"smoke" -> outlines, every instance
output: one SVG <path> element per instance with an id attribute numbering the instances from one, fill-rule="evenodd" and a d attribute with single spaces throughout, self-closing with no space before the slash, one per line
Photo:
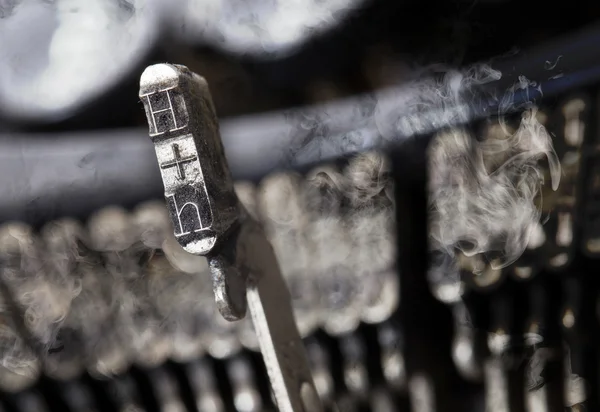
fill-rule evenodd
<path id="1" fill-rule="evenodd" d="M 496 101 L 497 97 L 490 95 L 483 100 L 481 94 L 482 86 L 501 79 L 502 74 L 487 64 L 478 64 L 461 71 L 440 66 L 425 67 L 414 72 L 415 79 L 402 87 L 402 93 L 398 93 L 398 89 L 390 89 L 378 93 L 374 119 L 376 127 L 383 140 L 391 142 L 399 138 L 429 133 L 447 125 L 461 124 L 472 120 L 477 111 L 481 109 L 478 105 L 484 105 Z M 510 108 L 510 99 L 502 99 L 503 110 Z"/>
<path id="2" fill-rule="evenodd" d="M 314 257 L 309 265 L 309 269 L 317 274 L 317 283 L 321 299 L 321 321 L 325 330 L 330 334 L 337 335 L 354 330 L 361 320 L 358 312 L 361 308 L 360 295 L 360 274 L 353 269 L 353 252 L 348 229 L 345 223 L 344 194 L 346 187 L 346 178 L 340 170 L 333 166 L 325 166 L 312 170 L 307 176 L 301 192 L 304 199 L 304 207 L 310 221 L 306 229 L 309 240 L 310 255 Z"/>
<path id="3" fill-rule="evenodd" d="M 460 125 L 491 115 L 501 115 L 517 107 L 512 98 L 527 98 L 528 84 L 524 78 L 505 94 L 499 96 L 493 91 L 485 91 L 490 84 L 501 79 L 502 74 L 487 64 L 479 64 L 463 70 L 452 69 L 440 65 L 416 69 L 399 85 L 349 99 L 286 112 L 283 117 L 288 127 L 287 133 L 281 132 L 280 140 L 285 164 L 308 164 L 368 150 L 375 150 L 417 136 L 435 132 L 441 128 Z M 263 150 L 273 150 L 265 146 Z"/>
<path id="4" fill-rule="evenodd" d="M 540 230 L 540 188 L 547 182 L 555 191 L 560 181 L 561 167 L 553 149 L 551 136 L 538 119 L 533 99 L 543 91 L 540 85 L 521 76 L 516 83 L 503 94 L 485 86 L 502 78 L 502 74 L 487 64 L 479 64 L 462 71 L 435 67 L 426 68 L 415 74 L 416 79 L 397 88 L 382 91 L 349 101 L 288 113 L 287 122 L 295 125 L 289 132 L 296 137 L 284 141 L 293 143 L 288 149 L 288 162 L 301 164 L 309 159 L 324 159 L 394 143 L 445 128 L 434 139 L 428 152 L 430 233 L 429 239 L 433 259 L 429 276 L 436 287 L 435 293 L 442 300 L 454 302 L 463 290 L 459 281 L 458 263 L 462 256 L 480 261 L 474 271 L 489 271 L 491 276 L 499 276 L 500 270 L 519 258 L 529 243 L 538 241 Z M 394 227 L 389 213 L 375 213 L 375 206 L 360 200 L 372 190 L 378 194 L 383 184 L 381 165 L 362 157 L 364 168 L 361 185 L 352 186 L 338 173 L 324 170 L 315 174 L 315 179 L 329 182 L 320 186 L 319 202 L 330 202 L 332 191 L 338 191 L 352 210 L 352 222 L 344 225 L 343 231 L 353 227 L 357 234 L 353 239 L 364 239 L 372 228 L 383 244 L 393 245 L 394 240 L 377 227 Z M 313 221 L 311 225 L 331 225 L 333 237 L 335 225 L 347 218 L 336 201 L 324 207 L 307 205 L 307 209 L 331 210 L 328 218 Z M 474 121 L 482 116 L 496 116 L 497 126 L 489 128 L 485 137 L 459 125 Z M 346 259 L 348 251 L 332 249 L 333 239 L 328 245 L 330 259 Z M 522 117 L 514 129 L 509 124 L 509 116 L 516 111 L 522 111 Z M 382 246 L 372 249 L 358 247 L 356 251 L 369 250 L 373 257 L 389 248 Z M 550 182 L 544 181 L 543 161 L 548 163 Z M 384 193 L 392 200 L 392 185 L 387 185 Z M 358 227 L 361 215 L 365 217 L 362 230 Z M 344 124 L 352 125 L 354 130 L 344 130 Z M 319 242 L 319 229 L 313 240 Z M 378 202 L 380 208 L 390 207 Z M 309 204 L 313 195 L 307 194 Z"/>
<path id="5" fill-rule="evenodd" d="M 395 265 L 393 204 L 391 199 L 392 183 L 389 177 L 389 165 L 382 154 L 366 153 L 354 157 L 343 170 L 332 167 L 321 167 L 313 170 L 307 177 L 303 192 L 305 213 L 309 216 L 306 230 L 309 239 L 310 255 L 315 257 L 308 265 L 317 276 L 317 282 L 322 299 L 323 313 L 328 313 L 324 321 L 325 329 L 334 334 L 343 333 L 353 329 L 361 321 L 375 323 L 387 318 L 396 309 L 398 289 Z"/>
<path id="6" fill-rule="evenodd" d="M 125 210 L 114 208 L 107 208 L 93 216 L 88 224 L 91 242 L 95 250 L 102 252 L 105 267 L 111 280 L 112 295 L 116 300 L 113 304 L 113 318 L 120 327 L 115 329 L 114 340 L 122 342 L 135 362 L 145 366 L 153 366 L 162 363 L 168 355 L 169 345 L 162 329 L 153 304 L 148 295 L 147 277 L 144 272 L 154 250 L 138 240 L 140 236 L 136 228 L 137 219 L 132 219 Z M 108 373 L 113 373 L 118 371 L 109 370 Z M 159 229 L 154 231 L 161 233 Z"/>
<path id="7" fill-rule="evenodd" d="M 459 252 L 468 257 L 483 254 L 494 269 L 506 267 L 522 255 L 529 242 L 532 232 L 540 221 L 541 211 L 536 203 L 544 178 L 539 161 L 545 157 L 550 165 L 553 189 L 557 188 L 560 175 L 560 167 L 548 133 L 536 118 L 536 108 L 531 108 L 524 112 L 518 129 L 513 133 L 505 126 L 493 129 L 496 133 L 491 134 L 478 141 L 465 129 L 456 129 L 439 134 L 432 143 L 429 154 L 430 181 L 429 186 L 430 218 L 430 236 L 432 249 L 442 251 L 451 256 Z"/>
<path id="8" fill-rule="evenodd" d="M 446 129 L 436 134 L 428 149 L 428 165 L 429 239 L 432 259 L 428 276 L 435 295 L 444 302 L 457 302 L 464 290 L 461 280 L 460 267 L 466 267 L 476 275 L 479 282 L 494 282 L 500 277 L 502 269 L 514 262 L 522 255 L 527 247 L 539 243 L 541 229 L 541 187 L 549 183 L 554 191 L 560 183 L 561 167 L 552 145 L 552 138 L 538 118 L 539 113 L 526 94 L 532 87 L 542 91 L 537 84 L 521 76 L 516 84 L 500 96 L 488 96 L 497 106 L 496 119 L 488 119 L 484 134 L 462 126 Z M 485 65 L 473 68 L 464 76 L 451 75 L 446 77 L 438 93 L 425 93 L 431 97 L 437 96 L 438 102 L 431 101 L 434 107 L 449 108 L 450 114 L 440 115 L 446 120 L 458 113 L 454 108 L 464 106 L 472 88 L 490 79 L 500 79 L 500 73 Z M 517 109 L 523 111 L 515 126 L 508 115 Z M 524 93 L 525 97 L 520 105 L 515 104 L 517 93 Z M 544 162 L 549 170 L 550 182 L 545 181 Z M 479 101 L 486 97 L 478 95 Z"/>
<path id="9" fill-rule="evenodd" d="M 399 291 L 396 257 L 396 226 L 393 203 L 393 181 L 390 176 L 391 166 L 385 156 L 379 153 L 371 152 L 358 155 L 351 159 L 345 171 L 347 182 L 347 189 L 346 193 L 349 211 L 346 215 L 346 222 L 351 240 L 351 246 L 354 251 L 354 269 L 360 276 L 362 294 L 361 298 L 363 309 L 360 319 L 369 323 L 379 323 L 391 316 L 397 306 Z"/>
<path id="10" fill-rule="evenodd" d="M 544 400 L 545 392 L 549 390 L 544 375 L 545 368 L 547 368 L 549 363 L 558 361 L 560 356 L 563 356 L 564 396 L 565 407 L 572 408 L 576 405 L 584 404 L 587 398 L 586 387 L 588 384 L 585 379 L 573 372 L 571 362 L 571 351 L 567 345 L 564 351 L 556 348 L 540 347 L 536 346 L 530 359 L 528 360 L 525 375 L 525 384 L 526 388 L 529 392 L 528 397 L 530 404 L 536 401 L 538 397 Z"/>
<path id="11" fill-rule="evenodd" d="M 353 330 L 360 321 L 376 323 L 388 318 L 397 305 L 398 280 L 395 269 L 392 181 L 389 176 L 389 165 L 384 156 L 376 153 L 365 153 L 352 158 L 347 166 L 341 169 L 331 166 L 316 168 L 303 177 L 294 173 L 277 173 L 265 178 L 257 188 L 255 196 L 251 195 L 252 189 L 246 184 L 243 189 L 238 185 L 238 193 L 251 214 L 260 219 L 273 246 L 292 296 L 292 302 L 301 334 L 306 336 L 319 325 L 334 335 Z"/>
<path id="12" fill-rule="evenodd" d="M 9 391 L 18 391 L 32 384 L 37 378 L 41 368 L 37 357 L 25 341 L 13 320 L 18 317 L 13 311 L 10 305 L 5 302 L 4 298 L 0 294 L 0 387 Z"/>
<path id="13" fill-rule="evenodd" d="M 18 223 L 9 223 L 0 230 L 0 247 L 4 264 L 0 279 L 5 290 L 15 306 L 13 309 L 22 323 L 21 333 L 26 333 L 32 354 L 41 355 L 41 361 L 48 370 L 54 359 L 50 354 L 56 347 L 61 330 L 70 311 L 73 300 L 80 294 L 81 288 L 79 281 L 68 269 L 68 262 L 73 257 L 62 250 L 58 259 L 52 259 L 50 251 L 57 245 L 49 242 L 48 249 L 44 248 L 44 244 L 26 225 Z"/>

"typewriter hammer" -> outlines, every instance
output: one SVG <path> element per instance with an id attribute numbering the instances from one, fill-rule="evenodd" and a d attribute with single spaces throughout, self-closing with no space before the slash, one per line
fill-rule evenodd
<path id="1" fill-rule="evenodd" d="M 323 410 L 315 389 L 304 348 L 294 319 L 289 291 L 281 274 L 274 252 L 260 225 L 250 217 L 237 198 L 221 141 L 218 123 L 207 83 L 203 78 L 181 65 L 158 64 L 147 67 L 140 78 L 140 96 L 146 111 L 150 137 L 154 144 L 164 186 L 166 203 L 174 228 L 174 235 L 182 247 L 189 253 L 206 256 L 210 266 L 216 303 L 221 314 L 229 321 L 241 320 L 249 309 L 279 410 L 283 412 L 319 412 Z"/>

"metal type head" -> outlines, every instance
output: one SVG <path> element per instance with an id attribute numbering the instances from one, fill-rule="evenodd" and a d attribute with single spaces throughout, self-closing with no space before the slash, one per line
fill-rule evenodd
<path id="1" fill-rule="evenodd" d="M 182 247 L 191 254 L 207 255 L 216 247 L 238 218 L 238 205 L 220 136 L 218 123 L 208 86 L 204 79 L 183 66 L 168 64 L 157 64 L 147 67 L 140 78 L 140 97 L 144 105 L 149 127 L 150 136 L 154 144 L 164 186 L 167 205 L 173 224 L 175 236 Z"/>

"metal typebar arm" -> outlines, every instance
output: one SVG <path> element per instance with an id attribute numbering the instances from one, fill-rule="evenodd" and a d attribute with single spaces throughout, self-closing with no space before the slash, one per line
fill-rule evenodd
<path id="1" fill-rule="evenodd" d="M 208 88 L 204 79 L 182 65 L 158 64 L 147 68 L 140 78 L 140 97 L 144 105 L 164 187 L 166 203 L 173 223 L 175 238 L 188 253 L 207 256 L 212 276 L 215 298 L 219 311 L 227 320 L 234 321 L 244 318 L 247 308 L 251 315 L 278 407 L 283 412 L 318 412 L 322 410 L 313 381 L 304 347 L 294 319 L 290 295 L 279 268 L 273 249 L 259 224 L 246 212 L 236 196 L 220 136 L 218 122 Z"/>

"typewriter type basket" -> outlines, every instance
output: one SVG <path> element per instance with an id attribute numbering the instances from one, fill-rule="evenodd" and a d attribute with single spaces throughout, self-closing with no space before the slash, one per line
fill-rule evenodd
<path id="1" fill-rule="evenodd" d="M 557 46 L 573 56 L 562 75 L 548 75 L 518 90 L 501 83 L 515 101 L 512 113 L 493 117 L 475 106 L 484 100 L 473 98 L 470 118 L 435 122 L 421 130 L 416 126 L 397 144 L 389 144 L 383 129 L 360 119 L 372 118 L 377 104 L 364 108 L 365 99 L 278 114 L 292 130 L 289 149 L 277 160 L 242 155 L 234 147 L 238 138 L 267 118 L 241 125 L 225 120 L 221 128 L 242 203 L 264 225 L 291 290 L 299 328 L 304 337 L 318 392 L 331 411 L 442 411 L 539 412 L 600 410 L 600 286 L 593 268 L 600 253 L 598 130 L 598 80 L 596 58 L 581 51 L 600 36 L 594 27 Z M 17 412 L 86 411 L 276 411 L 250 320 L 227 324 L 216 312 L 206 260 L 184 254 L 172 237 L 170 223 L 157 188 L 157 172 L 149 166 L 150 149 L 135 144 L 145 133 L 138 130 L 105 137 L 125 149 L 98 150 L 106 141 L 89 139 L 80 149 L 91 154 L 76 162 L 88 176 L 54 209 L 35 215 L 21 205 L 2 204 L 4 225 L 0 229 L 1 292 L 0 297 L 0 409 Z M 454 180 L 452 166 L 441 172 L 432 168 L 437 143 L 454 133 L 455 143 L 472 149 L 497 131 L 517 130 L 529 115 L 549 132 L 561 169 L 559 189 L 551 190 L 553 163 L 541 161 L 534 175 L 545 179 L 534 208 L 541 213 L 517 259 L 507 265 L 495 265 L 497 256 L 474 255 L 432 248 L 433 220 L 431 190 L 435 178 Z M 313 152 L 306 143 L 329 133 L 349 139 L 378 134 L 357 153 Z M 112 179 L 102 155 L 135 171 L 129 186 Z M 352 125 L 339 132 L 331 119 L 324 129 L 318 112 L 324 108 Z M 530 54 L 524 68 L 557 53 L 543 50 Z M 56 195 L 41 191 L 32 209 L 56 200 Z M 8 139 L 0 139 L 9 154 L 21 150 Z M 19 144 L 46 145 L 24 136 Z M 25 159 L 35 160 L 35 154 L 22 153 Z M 442 161 L 455 159 L 443 152 Z M 77 187 L 90 192 L 87 199 Z"/>

